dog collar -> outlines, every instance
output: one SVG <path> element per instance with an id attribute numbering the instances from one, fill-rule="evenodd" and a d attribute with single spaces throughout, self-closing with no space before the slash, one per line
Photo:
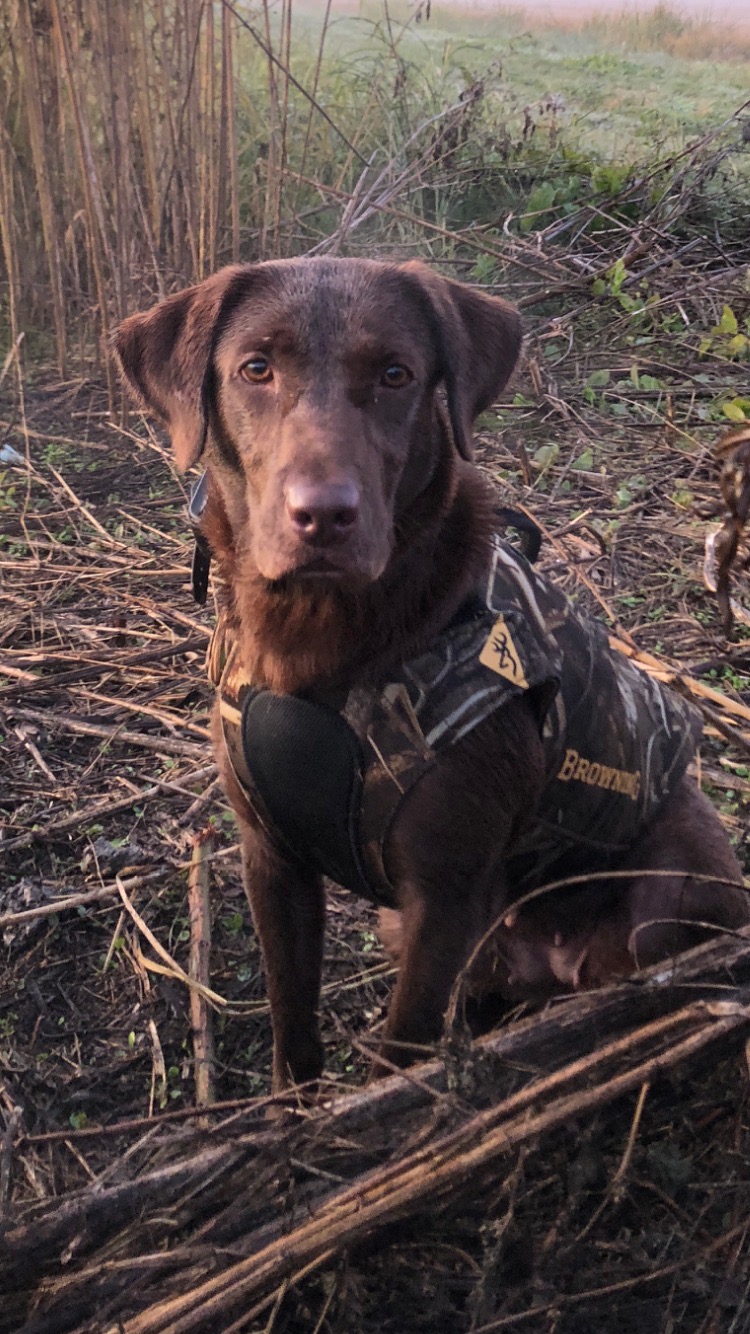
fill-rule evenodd
<path id="1" fill-rule="evenodd" d="M 195 541 L 191 569 L 192 592 L 195 602 L 200 606 L 206 605 L 211 559 L 210 548 L 199 527 L 205 510 L 208 492 L 208 475 L 205 470 L 200 478 L 192 485 L 188 507 L 188 517 L 194 531 Z"/>

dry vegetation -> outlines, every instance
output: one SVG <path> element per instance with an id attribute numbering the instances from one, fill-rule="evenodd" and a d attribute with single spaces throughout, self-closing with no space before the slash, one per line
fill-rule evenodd
<path id="1" fill-rule="evenodd" d="M 426 20 L 409 26 L 370 5 L 360 25 L 327 22 L 327 8 L 155 1 L 20 0 L 0 15 L 0 329 L 7 355 L 0 371 L 0 699 L 3 788 L 0 1029 L 0 1289 L 0 1331 L 368 1331 L 537 1330 L 557 1334 L 642 1330 L 740 1334 L 750 1328 L 750 1109 L 745 1041 L 750 1013 L 750 945 L 720 940 L 655 976 L 510 1023 L 472 1050 L 458 1016 L 437 1061 L 406 1080 L 359 1092 L 392 977 L 376 945 L 371 912 L 348 896 L 332 894 L 323 1017 L 334 1106 L 283 1126 L 268 1124 L 269 1018 L 233 838 L 207 747 L 209 696 L 201 665 L 212 617 L 191 607 L 183 493 L 162 438 L 143 421 L 125 420 L 103 350 L 120 315 L 230 260 L 318 250 L 420 256 L 518 300 L 529 331 L 526 364 L 509 397 L 480 422 L 479 460 L 510 502 L 524 505 L 545 525 L 545 566 L 608 621 L 624 647 L 701 700 L 707 719 L 702 775 L 745 862 L 750 774 L 750 646 L 742 628 L 730 645 L 701 577 L 706 517 L 720 503 L 714 447 L 726 427 L 749 418 L 748 107 L 689 112 L 681 140 L 601 149 L 589 135 L 592 98 L 626 97 L 616 28 L 596 37 L 562 91 L 518 89 L 490 59 Z M 204 890 L 211 879 L 210 992 L 195 983 L 208 950 Z M 498 58 L 520 52 L 511 18 L 494 31 Z"/>

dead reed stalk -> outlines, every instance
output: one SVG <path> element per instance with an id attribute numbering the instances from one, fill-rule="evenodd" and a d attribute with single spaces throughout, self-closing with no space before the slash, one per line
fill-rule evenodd
<path id="1" fill-rule="evenodd" d="M 209 894 L 210 856 L 213 849 L 213 832 L 209 829 L 194 837 L 192 858 L 188 881 L 189 913 L 191 937 L 189 976 L 207 990 L 210 988 L 211 914 Z M 214 1043 L 211 1013 L 205 998 L 205 991 L 191 988 L 190 1001 L 195 1069 L 195 1096 L 197 1106 L 207 1106 L 215 1101 L 214 1080 Z"/>
<path id="2" fill-rule="evenodd" d="M 222 5 L 220 17 L 206 0 L 185 0 L 173 7 L 160 0 L 136 0 L 129 6 L 98 0 L 19 0 L 8 19 L 8 44 L 0 53 L 0 96 L 4 121 L 0 141 L 0 261 L 9 289 L 13 342 L 22 329 L 52 327 L 59 376 L 69 375 L 69 343 L 73 320 L 85 321 L 81 345 L 85 356 L 94 348 L 107 376 L 111 405 L 116 399 L 115 383 L 106 353 L 109 331 L 129 310 L 177 284 L 200 279 L 223 262 L 240 259 L 241 199 L 238 129 L 236 18 L 230 5 Z M 276 172 L 268 182 L 266 212 L 271 226 L 279 218 L 281 187 Z M 284 50 L 289 61 L 291 2 L 285 6 Z"/>

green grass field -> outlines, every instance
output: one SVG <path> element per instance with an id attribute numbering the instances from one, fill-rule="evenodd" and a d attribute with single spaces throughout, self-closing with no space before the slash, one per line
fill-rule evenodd
<path id="1" fill-rule="evenodd" d="M 750 95 L 746 62 L 750 48 L 749 31 L 680 17 L 663 5 L 649 16 L 628 15 L 553 22 L 512 6 L 495 12 L 457 12 L 433 5 L 429 22 L 414 23 L 410 7 L 391 4 L 390 36 L 398 43 L 398 54 L 424 85 L 426 99 L 456 95 L 464 81 L 482 77 L 494 65 L 493 96 L 498 123 L 552 96 L 563 106 L 557 117 L 580 147 L 609 159 L 650 154 L 656 147 L 673 148 L 735 111 Z M 378 4 L 360 4 L 360 14 L 337 18 L 331 25 L 329 53 L 332 65 L 363 78 L 375 59 L 374 48 L 386 32 Z M 320 13 L 301 11 L 297 20 L 300 45 L 314 44 L 320 32 Z"/>

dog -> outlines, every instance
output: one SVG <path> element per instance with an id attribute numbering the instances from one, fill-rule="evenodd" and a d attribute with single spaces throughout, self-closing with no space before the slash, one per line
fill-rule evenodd
<path id="1" fill-rule="evenodd" d="M 716 814 L 688 771 L 701 726 L 693 710 L 609 648 L 604 628 L 580 616 L 556 589 L 495 535 L 492 491 L 471 460 L 473 423 L 503 389 L 517 364 L 522 338 L 519 315 L 508 303 L 414 263 L 314 257 L 231 267 L 123 322 L 114 338 L 121 373 L 137 401 L 167 426 L 179 469 L 206 468 L 197 515 L 203 549 L 215 560 L 220 616 L 209 659 L 218 692 L 212 732 L 223 783 L 239 824 L 245 883 L 263 955 L 274 1037 L 273 1090 L 316 1081 L 324 1067 L 318 1015 L 323 946 L 325 877 L 380 905 L 383 937 L 400 964 L 373 1074 L 409 1064 L 440 1038 L 452 988 L 466 966 L 470 993 L 534 1002 L 619 978 L 699 942 L 711 928 L 733 930 L 749 921 L 740 868 Z"/>

